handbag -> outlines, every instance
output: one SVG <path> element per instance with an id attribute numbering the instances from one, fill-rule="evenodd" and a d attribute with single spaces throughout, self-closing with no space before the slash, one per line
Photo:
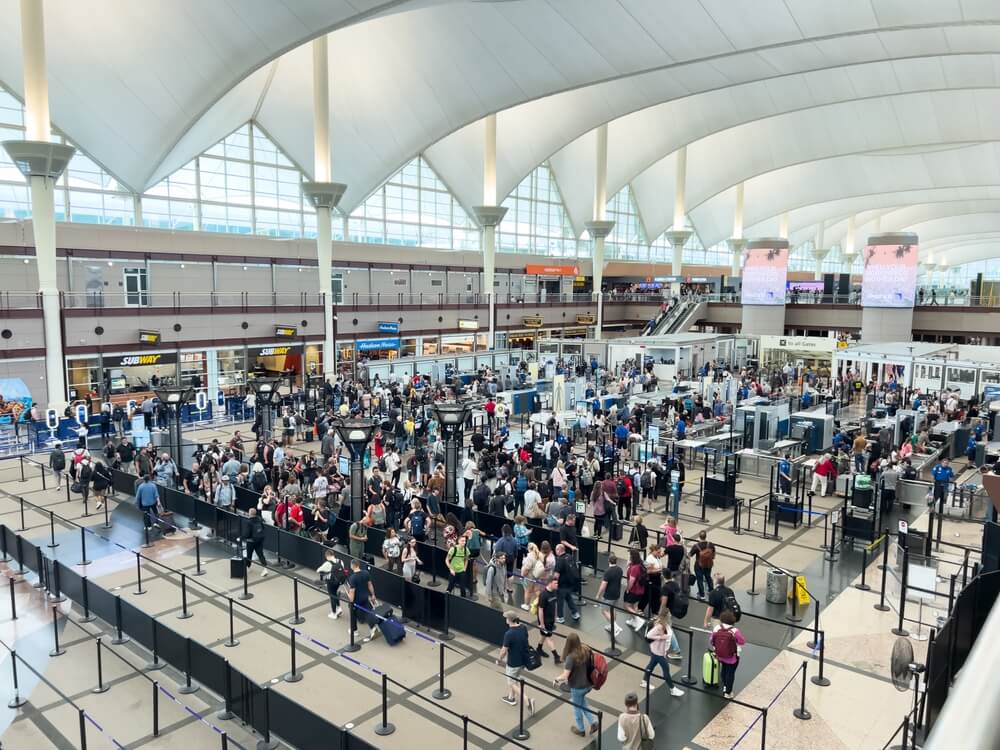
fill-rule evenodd
<path id="1" fill-rule="evenodd" d="M 82 494 L 82 486 L 79 481 L 74 481 L 70 488 L 72 493 L 78 494 Z"/>
<path id="2" fill-rule="evenodd" d="M 654 740 L 648 736 L 647 725 L 648 718 L 645 714 L 641 714 L 639 722 L 640 734 L 639 750 L 653 750 L 654 746 Z"/>

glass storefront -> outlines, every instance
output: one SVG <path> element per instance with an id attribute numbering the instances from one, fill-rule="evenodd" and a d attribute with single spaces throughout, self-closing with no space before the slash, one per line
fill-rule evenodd
<path id="1" fill-rule="evenodd" d="M 68 399 L 71 401 L 84 398 L 87 394 L 96 392 L 100 377 L 97 357 L 67 359 L 67 377 Z"/>
<path id="2" fill-rule="evenodd" d="M 246 367 L 246 361 L 244 350 L 240 349 L 220 349 L 215 352 L 217 364 L 218 380 L 218 387 L 228 393 L 232 390 L 234 392 L 241 388 L 245 383 Z"/>
<path id="3" fill-rule="evenodd" d="M 444 355 L 455 354 L 466 354 L 474 352 L 475 348 L 475 335 L 464 335 L 441 336 L 440 341 L 440 353 Z"/>
<path id="4" fill-rule="evenodd" d="M 207 386 L 207 360 L 205 352 L 202 351 L 198 352 L 182 352 L 180 355 L 181 377 L 181 383 L 189 386 L 200 388 Z"/>

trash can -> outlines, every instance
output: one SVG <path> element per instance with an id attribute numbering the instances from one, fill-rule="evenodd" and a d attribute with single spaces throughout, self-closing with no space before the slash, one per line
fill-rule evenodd
<path id="1" fill-rule="evenodd" d="M 777 604 L 784 605 L 787 601 L 789 582 L 788 576 L 782 571 L 775 569 L 769 569 L 767 574 L 766 583 L 766 590 L 765 597 L 767 602 Z"/>

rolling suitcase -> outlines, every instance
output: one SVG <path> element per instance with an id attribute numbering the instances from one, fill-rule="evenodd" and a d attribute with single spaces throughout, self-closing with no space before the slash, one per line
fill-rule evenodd
<path id="1" fill-rule="evenodd" d="M 720 672 L 718 659 L 713 652 L 706 652 L 703 657 L 703 683 L 707 686 L 717 686 L 719 683 Z"/>
<path id="2" fill-rule="evenodd" d="M 246 566 L 246 562 L 243 557 L 235 556 L 230 559 L 230 577 L 234 579 L 241 579 L 243 578 Z"/>
<path id="3" fill-rule="evenodd" d="M 404 626 L 394 617 L 391 606 L 382 604 L 374 610 L 380 617 L 378 624 L 380 630 L 387 643 L 391 646 L 397 645 L 404 639 L 406 634 Z"/>

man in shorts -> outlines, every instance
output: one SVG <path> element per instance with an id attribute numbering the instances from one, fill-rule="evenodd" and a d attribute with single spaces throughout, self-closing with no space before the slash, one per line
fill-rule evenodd
<path id="1" fill-rule="evenodd" d="M 561 657 L 554 644 L 553 637 L 555 631 L 557 603 L 559 597 L 557 591 L 558 579 L 554 577 L 549 579 L 539 597 L 537 614 L 540 633 L 542 639 L 537 649 L 540 657 L 547 658 L 547 650 L 551 652 L 556 664 L 561 663 Z"/>
<path id="2" fill-rule="evenodd" d="M 610 553 L 608 557 L 608 567 L 603 575 L 596 598 L 607 605 L 607 609 L 602 609 L 602 614 L 608 623 L 604 628 L 610 632 L 612 628 L 612 612 L 621 595 L 621 585 L 624 573 L 618 562 L 615 553 Z M 621 625 L 614 623 L 614 636 L 619 637 L 622 631 Z"/>
<path id="3" fill-rule="evenodd" d="M 521 691 L 519 681 L 527 664 L 528 652 L 530 648 L 528 628 L 520 622 L 520 614 L 512 610 L 504 613 L 504 617 L 508 628 L 504 636 L 503 642 L 497 658 L 497 664 L 505 663 L 505 671 L 507 691 L 501 700 L 511 706 L 516 706 L 518 702 L 518 695 Z M 530 714 L 534 715 L 535 705 L 534 700 L 526 697 L 526 693 L 521 693 Z"/>

